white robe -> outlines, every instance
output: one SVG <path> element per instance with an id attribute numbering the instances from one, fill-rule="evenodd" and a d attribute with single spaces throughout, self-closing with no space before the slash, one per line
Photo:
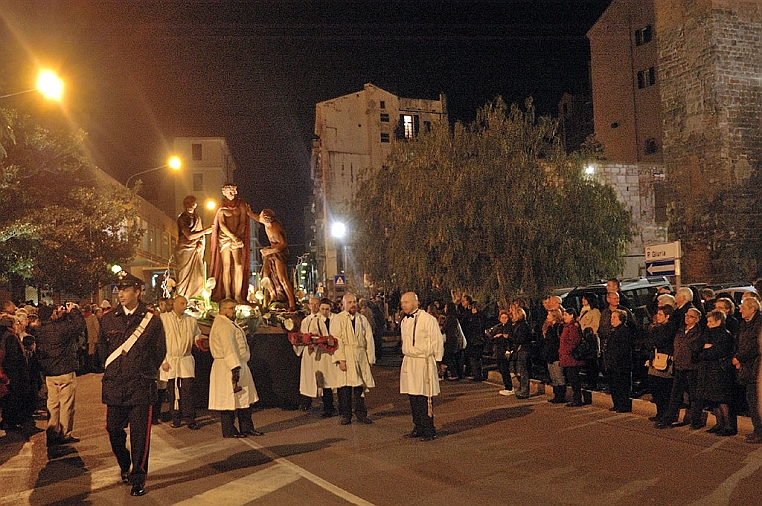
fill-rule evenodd
<path id="1" fill-rule="evenodd" d="M 167 372 L 160 368 L 160 380 L 165 381 L 176 378 L 195 378 L 195 360 L 192 354 L 192 347 L 197 337 L 201 335 L 196 319 L 184 313 L 179 319 L 174 311 L 160 314 L 165 333 L 167 353 L 164 362 L 169 364 L 170 368 Z"/>
<path id="2" fill-rule="evenodd" d="M 248 364 L 250 357 L 250 352 L 244 331 L 238 326 L 223 315 L 219 315 L 214 318 L 209 338 L 209 348 L 214 360 L 210 373 L 209 410 L 233 410 L 241 408 L 247 408 L 252 404 L 258 401 L 258 396 Z M 239 385 L 243 388 L 239 393 L 233 394 L 232 369 L 241 366 Z"/>
<path id="3" fill-rule="evenodd" d="M 419 395 L 430 397 L 440 394 L 440 389 L 438 377 L 437 362 L 442 360 L 444 350 L 443 346 L 444 342 L 437 319 L 431 315 L 419 309 L 412 318 L 402 318 L 401 327 L 403 360 L 400 373 L 400 392 L 404 394 Z"/>
<path id="4" fill-rule="evenodd" d="M 349 312 L 343 311 L 334 317 L 331 321 L 331 334 L 338 340 L 338 349 L 334 352 L 332 360 L 335 368 L 330 376 L 326 374 L 326 387 L 337 388 L 348 386 L 354 387 L 361 386 L 372 389 L 375 385 L 370 366 L 376 362 L 375 350 L 372 327 L 366 318 L 359 313 L 355 313 L 355 326 L 353 330 Z M 338 362 L 346 360 L 347 371 L 340 371 Z"/>
<path id="5" fill-rule="evenodd" d="M 307 346 L 294 346 L 295 353 L 301 357 L 300 382 L 300 393 L 306 397 L 316 398 L 320 395 L 320 391 L 327 383 L 331 384 L 336 382 L 336 378 L 325 379 L 330 375 L 335 376 L 338 368 L 332 361 L 333 355 L 317 347 L 311 349 Z M 300 329 L 302 334 L 308 333 L 323 336 L 329 335 L 329 331 L 326 327 L 324 319 L 320 314 L 310 315 L 303 320 Z M 333 317 L 329 316 L 329 322 Z"/>

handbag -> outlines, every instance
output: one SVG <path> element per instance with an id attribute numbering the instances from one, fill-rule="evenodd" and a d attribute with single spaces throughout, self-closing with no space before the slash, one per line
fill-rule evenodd
<path id="1" fill-rule="evenodd" d="M 668 354 L 658 352 L 658 350 L 655 350 L 654 358 L 652 359 L 651 364 L 656 370 L 661 371 L 665 371 L 668 369 L 670 362 L 670 358 Z"/>

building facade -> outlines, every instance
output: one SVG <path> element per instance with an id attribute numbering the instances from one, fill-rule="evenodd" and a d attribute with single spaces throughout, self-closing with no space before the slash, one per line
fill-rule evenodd
<path id="1" fill-rule="evenodd" d="M 336 276 L 344 274 L 350 289 L 361 288 L 362 274 L 355 269 L 352 255 L 351 204 L 363 181 L 384 165 L 394 142 L 412 138 L 430 129 L 435 122 L 447 121 L 447 108 L 444 94 L 437 100 L 402 98 L 371 84 L 366 84 L 360 91 L 318 103 L 316 107 L 315 134 L 312 151 L 312 166 L 313 196 L 307 208 L 307 219 L 313 239 L 310 246 L 317 264 L 317 279 L 323 281 L 329 293 L 334 293 L 333 284 Z M 343 235 L 339 233 L 342 225 L 346 231 Z"/>

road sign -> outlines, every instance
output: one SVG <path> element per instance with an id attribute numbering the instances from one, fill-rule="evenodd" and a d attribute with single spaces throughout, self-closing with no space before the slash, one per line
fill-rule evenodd
<path id="1" fill-rule="evenodd" d="M 344 275 L 335 275 L 334 280 L 334 285 L 337 287 L 342 287 L 346 286 L 346 282 L 345 277 Z"/>
<path id="2" fill-rule="evenodd" d="M 646 276 L 672 276 L 679 275 L 679 259 L 670 259 L 660 261 L 646 262 Z"/>
<path id="3" fill-rule="evenodd" d="M 645 258 L 646 264 L 656 262 L 681 258 L 681 254 L 680 241 L 673 241 L 675 242 L 652 245 L 645 247 Z"/>
<path id="4" fill-rule="evenodd" d="M 111 284 L 110 286 L 111 294 L 118 294 L 119 291 L 118 286 L 117 284 Z"/>

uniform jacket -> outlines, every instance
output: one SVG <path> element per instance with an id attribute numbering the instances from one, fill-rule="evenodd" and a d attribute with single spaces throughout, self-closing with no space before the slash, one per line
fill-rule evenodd
<path id="1" fill-rule="evenodd" d="M 426 312 L 419 309 L 409 318 L 403 318 L 401 324 L 403 360 L 400 373 L 400 392 L 404 394 L 418 395 L 432 397 L 440 393 L 437 362 L 442 360 L 444 349 L 444 341 L 436 318 Z"/>
<path id="2" fill-rule="evenodd" d="M 209 409 L 224 411 L 246 408 L 258 401 L 258 396 L 248 364 L 250 357 L 250 351 L 244 331 L 232 321 L 221 314 L 214 318 L 209 338 L 209 349 L 214 360 L 211 368 L 209 392 Z M 232 370 L 240 366 L 240 378 L 238 383 L 243 389 L 237 393 L 233 393 Z"/>
<path id="3" fill-rule="evenodd" d="M 166 345 L 163 327 L 159 318 L 154 316 L 128 353 L 117 357 L 105 370 L 102 380 L 102 402 L 108 405 L 130 406 L 152 404 L 156 401 L 157 395 L 156 383 L 158 370 L 166 354 Z M 146 315 L 147 311 L 145 303 L 140 302 L 132 315 L 126 316 L 122 304 L 102 317 L 99 340 L 105 345 L 108 356 L 128 339 Z"/>
<path id="4" fill-rule="evenodd" d="M 337 370 L 335 379 L 325 378 L 336 382 L 325 385 L 332 388 L 364 386 L 369 389 L 375 386 L 370 366 L 375 363 L 375 351 L 372 327 L 365 317 L 358 312 L 355 316 L 355 327 L 352 326 L 350 315 L 347 311 L 342 311 L 331 320 L 331 334 L 338 339 L 338 347 L 333 356 L 333 360 L 337 368 L 340 361 L 346 361 L 347 371 Z"/>

